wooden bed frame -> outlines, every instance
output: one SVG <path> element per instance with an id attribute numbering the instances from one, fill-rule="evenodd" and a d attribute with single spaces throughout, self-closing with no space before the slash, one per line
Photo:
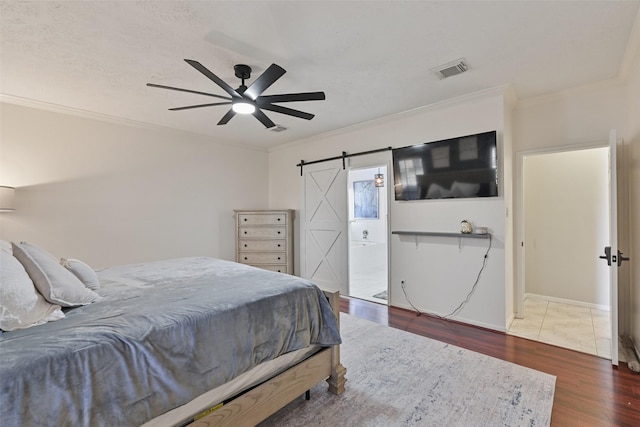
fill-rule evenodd
<path id="1" fill-rule="evenodd" d="M 188 426 L 195 427 L 226 426 L 254 426 L 264 420 L 323 380 L 329 384 L 328 390 L 332 393 L 339 395 L 345 391 L 346 369 L 340 362 L 340 346 L 336 345 L 322 350 L 310 357 L 232 400 L 193 422 Z M 339 325 L 339 291 L 323 291 L 330 303 Z M 211 402 L 212 408 L 216 407 L 220 402 Z"/>

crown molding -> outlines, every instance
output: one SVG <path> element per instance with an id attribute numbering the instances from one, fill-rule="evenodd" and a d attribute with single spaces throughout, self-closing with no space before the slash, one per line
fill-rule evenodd
<path id="1" fill-rule="evenodd" d="M 224 146 L 230 146 L 257 151 L 266 152 L 267 148 L 248 145 L 233 141 L 229 141 L 221 139 L 215 139 L 210 135 L 173 128 L 156 124 L 129 119 L 66 106 L 0 93 L 0 103 L 5 103 L 45 111 L 62 114 L 124 126 L 132 127 L 166 133 L 169 132 L 176 134 L 184 135 L 211 140 L 213 143 Z"/>
<path id="2" fill-rule="evenodd" d="M 91 111 L 61 105 L 5 94 L 0 94 L 0 102 L 41 110 L 95 120 L 117 124 L 155 130 L 166 130 L 167 128 L 162 126 L 144 122 L 137 121 L 121 117 L 108 115 Z"/>
<path id="3" fill-rule="evenodd" d="M 363 122 L 353 125 L 329 131 L 296 141 L 283 144 L 268 149 L 269 153 L 285 150 L 333 137 L 352 133 L 365 128 L 376 125 L 380 125 L 432 111 L 436 111 L 467 103 L 471 101 L 481 100 L 496 96 L 505 96 L 509 89 L 509 85 L 501 85 L 448 99 L 431 104 L 400 112 Z"/>

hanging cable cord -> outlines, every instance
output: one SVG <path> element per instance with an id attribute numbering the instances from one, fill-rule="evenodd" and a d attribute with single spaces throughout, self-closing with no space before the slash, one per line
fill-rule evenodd
<path id="1" fill-rule="evenodd" d="M 456 309 L 454 309 L 451 313 L 442 316 L 431 313 L 424 312 L 420 310 L 413 304 L 408 295 L 406 289 L 406 285 L 405 280 L 401 281 L 401 287 L 406 299 L 412 308 L 420 315 L 426 315 L 441 319 L 449 319 L 459 313 L 470 300 L 471 297 L 475 291 L 479 282 L 482 273 L 486 266 L 489 252 L 490 252 L 492 245 L 492 237 L 489 233 L 489 244 L 487 249 L 484 255 L 482 265 L 478 273 L 475 281 L 471 289 L 467 295 L 464 301 L 461 302 Z"/>

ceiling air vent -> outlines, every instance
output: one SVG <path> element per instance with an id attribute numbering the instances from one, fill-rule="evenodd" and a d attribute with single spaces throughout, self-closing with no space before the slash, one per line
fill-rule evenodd
<path id="1" fill-rule="evenodd" d="M 271 131 L 276 132 L 281 132 L 287 130 L 287 128 L 283 126 L 279 125 L 276 125 L 268 129 Z"/>
<path id="2" fill-rule="evenodd" d="M 464 61 L 464 59 L 458 59 L 458 60 L 442 65 L 431 70 L 441 79 L 443 79 L 457 75 L 467 71 L 469 69 L 468 65 Z"/>

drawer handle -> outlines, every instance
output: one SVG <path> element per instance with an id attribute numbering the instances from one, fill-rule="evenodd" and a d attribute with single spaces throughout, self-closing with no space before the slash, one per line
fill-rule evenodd
<path id="1" fill-rule="evenodd" d="M 281 231 L 278 231 L 277 234 L 281 234 Z"/>
<path id="2" fill-rule="evenodd" d="M 281 221 L 281 218 L 277 218 L 277 221 Z"/>
<path id="3" fill-rule="evenodd" d="M 281 271 L 282 270 L 278 269 L 277 272 L 281 273 Z"/>
<path id="4" fill-rule="evenodd" d="M 244 231 L 244 234 L 247 234 L 247 231 Z"/>
<path id="5" fill-rule="evenodd" d="M 247 260 L 249 258 L 245 257 L 244 256 L 244 260 Z"/>
<path id="6" fill-rule="evenodd" d="M 244 218 L 245 223 L 247 220 L 247 218 Z"/>
<path id="7" fill-rule="evenodd" d="M 277 247 L 281 247 L 281 244 L 277 244 Z"/>
<path id="8" fill-rule="evenodd" d="M 244 244 L 245 249 L 247 246 L 247 244 Z"/>
<path id="9" fill-rule="evenodd" d="M 278 260 L 281 260 L 281 257 L 277 257 Z"/>

